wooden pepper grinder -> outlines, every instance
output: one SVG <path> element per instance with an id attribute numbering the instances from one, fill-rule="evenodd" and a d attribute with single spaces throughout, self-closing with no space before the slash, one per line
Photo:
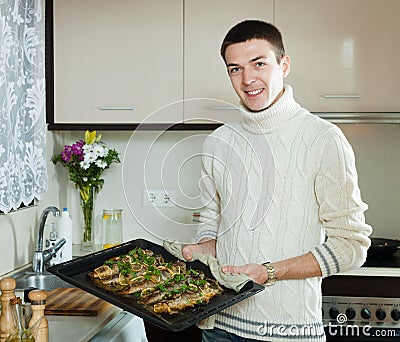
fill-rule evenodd
<path id="1" fill-rule="evenodd" d="M 37 328 L 35 335 L 34 333 L 35 342 L 48 342 L 49 340 L 48 321 L 44 313 L 45 312 L 46 300 L 48 296 L 47 292 L 44 290 L 33 290 L 27 295 L 31 301 L 32 318 L 29 323 L 29 327 L 34 326 L 40 319 L 39 326 L 35 328 Z"/>
<path id="2" fill-rule="evenodd" d="M 2 305 L 0 320 L 0 342 L 4 342 L 12 331 L 13 331 L 15 327 L 10 304 L 10 300 L 16 297 L 15 294 L 16 282 L 14 278 L 5 278 L 0 281 L 0 286 L 1 294 L 0 298 Z"/>

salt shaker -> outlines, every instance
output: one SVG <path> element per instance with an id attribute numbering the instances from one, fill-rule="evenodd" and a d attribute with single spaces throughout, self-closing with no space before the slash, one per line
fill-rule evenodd
<path id="1" fill-rule="evenodd" d="M 43 290 L 34 290 L 29 293 L 28 297 L 31 301 L 32 318 L 29 323 L 29 327 L 34 326 L 40 319 L 39 325 L 34 336 L 36 342 L 49 342 L 48 321 L 44 313 L 46 304 L 46 300 L 48 296 L 47 292 Z"/>

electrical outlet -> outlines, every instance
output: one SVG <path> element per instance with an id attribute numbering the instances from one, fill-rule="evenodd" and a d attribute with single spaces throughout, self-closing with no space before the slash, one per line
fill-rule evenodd
<path id="1" fill-rule="evenodd" d="M 174 203 L 176 195 L 176 191 L 170 190 L 149 190 L 145 189 L 143 193 L 143 202 L 144 206 L 167 207 L 175 207 Z"/>

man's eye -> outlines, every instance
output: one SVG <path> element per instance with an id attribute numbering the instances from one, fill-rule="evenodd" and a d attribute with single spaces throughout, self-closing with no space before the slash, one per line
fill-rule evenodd
<path id="1" fill-rule="evenodd" d="M 265 63 L 263 62 L 256 62 L 256 67 L 261 67 L 265 65 Z"/>
<path id="2" fill-rule="evenodd" d="M 240 68 L 238 67 L 234 67 L 229 69 L 229 74 L 234 74 L 240 71 Z"/>

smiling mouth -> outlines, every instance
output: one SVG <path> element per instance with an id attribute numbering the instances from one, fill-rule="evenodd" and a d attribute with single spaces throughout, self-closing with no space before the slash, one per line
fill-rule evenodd
<path id="1" fill-rule="evenodd" d="M 256 96 L 260 94 L 262 92 L 263 92 L 264 89 L 260 88 L 262 89 L 257 89 L 249 91 L 245 91 L 246 94 L 252 96 Z"/>

